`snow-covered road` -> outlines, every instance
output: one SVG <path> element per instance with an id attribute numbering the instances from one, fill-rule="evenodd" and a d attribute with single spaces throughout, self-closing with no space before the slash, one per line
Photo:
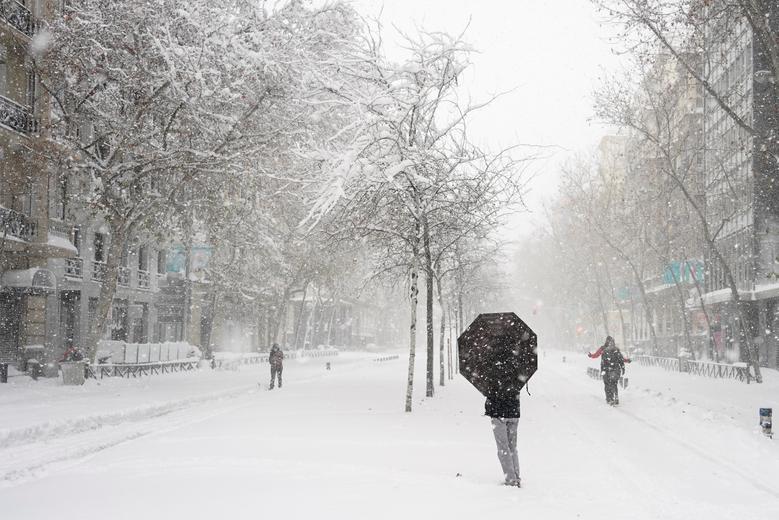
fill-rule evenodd
<path id="1" fill-rule="evenodd" d="M 402 413 L 405 359 L 379 363 L 348 358 L 333 360 L 333 370 L 325 372 L 323 360 L 286 364 L 284 389 L 269 391 L 247 386 L 209 401 L 198 400 L 155 414 L 14 445 L 0 451 L 0 516 L 13 519 L 228 518 L 320 519 L 475 518 L 516 517 L 546 519 L 762 519 L 779 517 L 779 440 L 764 438 L 753 425 L 727 410 L 738 408 L 736 396 L 721 408 L 702 399 L 687 399 L 686 386 L 711 382 L 676 379 L 659 370 L 630 367 L 631 387 L 621 395 L 622 407 L 613 410 L 603 402 L 601 384 L 584 376 L 585 359 L 564 363 L 558 353 L 548 353 L 530 384 L 531 397 L 523 393 L 519 443 L 523 489 L 503 487 L 488 420 L 481 415 L 483 401 L 473 388 L 458 378 L 429 400 L 416 399 L 414 414 Z M 774 387 L 719 381 L 721 393 L 777 401 L 777 396 L 759 395 Z M 266 372 L 249 366 L 232 377 L 247 379 Z"/>

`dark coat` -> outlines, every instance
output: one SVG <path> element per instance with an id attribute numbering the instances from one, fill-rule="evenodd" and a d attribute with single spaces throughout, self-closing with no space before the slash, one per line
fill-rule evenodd
<path id="1" fill-rule="evenodd" d="M 283 363 L 284 355 L 282 350 L 278 347 L 273 347 L 270 352 L 269 357 L 269 361 L 270 365 L 274 368 L 279 369 L 283 367 Z"/>
<path id="2" fill-rule="evenodd" d="M 601 371 L 606 373 L 615 374 L 624 374 L 625 364 L 623 356 L 619 349 L 615 347 L 604 349 L 601 358 Z"/>
<path id="3" fill-rule="evenodd" d="M 486 415 L 492 418 L 520 418 L 520 403 L 518 395 L 513 398 L 487 398 L 485 402 L 485 415 Z"/>

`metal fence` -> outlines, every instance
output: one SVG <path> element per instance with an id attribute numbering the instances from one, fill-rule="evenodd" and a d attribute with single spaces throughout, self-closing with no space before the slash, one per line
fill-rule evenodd
<path id="1" fill-rule="evenodd" d="M 396 355 L 391 355 L 381 356 L 374 359 L 375 362 L 381 362 L 399 359 L 399 354 L 394 354 Z"/>
<path id="2" fill-rule="evenodd" d="M 669 371 L 684 371 L 684 366 L 681 362 L 680 358 L 672 358 L 655 356 L 639 355 L 632 358 L 633 360 L 638 362 L 641 366 L 659 367 Z"/>
<path id="3" fill-rule="evenodd" d="M 98 351 L 98 363 L 85 366 L 86 376 L 94 378 L 113 377 L 136 377 L 196 370 L 201 354 L 198 348 L 183 342 L 147 343 L 140 344 L 109 340 L 99 342 Z"/>
<path id="4" fill-rule="evenodd" d="M 650 366 L 659 367 L 669 371 L 674 371 L 714 378 L 727 379 L 732 379 L 744 382 L 749 383 L 750 375 L 749 368 L 744 363 L 736 364 L 728 364 L 705 361 L 696 361 L 680 358 L 672 358 L 642 355 L 632 358 L 643 366 Z"/>
<path id="5" fill-rule="evenodd" d="M 87 365 L 86 370 L 87 377 L 97 378 L 110 377 L 118 377 L 133 378 L 145 376 L 188 371 L 192 371 L 196 369 L 198 365 L 199 359 L 179 359 L 181 360 L 145 363 L 136 363 L 104 364 Z"/>
<path id="6" fill-rule="evenodd" d="M 106 363 L 116 364 L 141 363 L 155 363 L 186 360 L 198 360 L 200 356 L 200 350 L 185 342 L 145 343 L 141 344 L 135 343 L 127 343 L 120 341 L 101 341 L 98 350 L 98 359 L 104 359 Z"/>
<path id="7" fill-rule="evenodd" d="M 268 363 L 268 354 L 256 353 L 243 353 L 215 352 L 211 362 L 212 368 L 229 369 L 237 369 L 238 365 Z M 339 352 L 336 348 L 326 350 L 301 350 L 284 352 L 284 360 L 294 359 L 317 358 L 338 356 Z"/>
<path id="8" fill-rule="evenodd" d="M 728 379 L 733 379 L 744 382 L 749 382 L 749 368 L 745 365 L 726 364 L 701 361 L 689 361 L 685 361 L 686 369 L 685 371 L 692 374 L 715 378 Z"/>

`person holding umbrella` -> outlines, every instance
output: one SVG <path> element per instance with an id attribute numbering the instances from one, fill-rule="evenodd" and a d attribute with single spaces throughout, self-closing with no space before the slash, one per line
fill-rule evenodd
<path id="1" fill-rule="evenodd" d="M 480 314 L 458 338 L 459 371 L 485 398 L 485 415 L 490 417 L 499 460 L 504 476 L 504 485 L 521 487 L 517 449 L 517 434 L 520 411 L 519 395 L 537 369 L 538 362 L 537 349 L 537 335 L 513 312 Z"/>
<path id="2" fill-rule="evenodd" d="M 522 487 L 519 471 L 519 465 L 517 449 L 517 438 L 518 422 L 520 415 L 520 409 L 519 394 L 512 396 L 503 397 L 497 396 L 487 398 L 485 402 L 485 415 L 490 417 L 497 449 L 498 456 L 505 478 L 504 485 Z"/>

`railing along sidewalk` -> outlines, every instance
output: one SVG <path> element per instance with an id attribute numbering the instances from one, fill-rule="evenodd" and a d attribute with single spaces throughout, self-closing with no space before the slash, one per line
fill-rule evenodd
<path id="1" fill-rule="evenodd" d="M 723 379 L 732 379 L 748 383 L 750 382 L 750 374 L 749 367 L 745 364 L 728 364 L 705 361 L 697 361 L 680 358 L 672 358 L 640 355 L 632 358 L 642 366 L 659 367 L 669 371 L 682 372 L 694 375 Z"/>
<path id="2" fill-rule="evenodd" d="M 677 372 L 684 371 L 684 365 L 681 363 L 679 358 L 672 358 L 655 356 L 639 355 L 632 358 L 642 366 L 659 367 L 669 371 L 675 371 Z"/>
<path id="3" fill-rule="evenodd" d="M 702 361 L 693 361 L 687 360 L 685 363 L 687 367 L 686 371 L 692 374 L 715 378 L 728 379 L 733 379 L 744 382 L 748 382 L 749 374 L 749 368 L 745 365 L 727 364 Z"/>

